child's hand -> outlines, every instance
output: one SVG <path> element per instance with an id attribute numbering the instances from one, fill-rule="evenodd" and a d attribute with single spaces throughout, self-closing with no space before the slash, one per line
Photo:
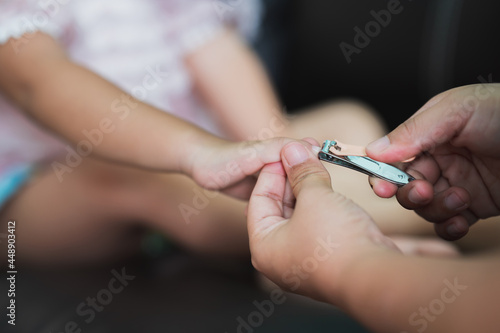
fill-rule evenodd
<path id="1" fill-rule="evenodd" d="M 325 294 L 340 292 L 345 281 L 343 275 L 353 263 L 366 258 L 373 258 L 381 252 L 398 253 L 397 247 L 379 231 L 372 219 L 358 206 L 348 199 L 332 190 L 328 173 L 309 147 L 299 142 L 294 142 L 285 146 L 282 152 L 282 163 L 275 163 L 268 165 L 262 170 L 250 200 L 248 210 L 248 225 L 253 264 L 256 268 L 281 287 L 323 300 Z"/>
<path id="2" fill-rule="evenodd" d="M 213 137 L 206 137 L 203 141 L 196 144 L 187 161 L 187 165 L 184 169 L 199 185 L 212 190 L 221 190 L 225 193 L 241 199 L 248 199 L 255 185 L 257 173 L 267 164 L 280 161 L 280 152 L 283 146 L 293 139 L 277 138 L 262 141 L 230 142 Z"/>

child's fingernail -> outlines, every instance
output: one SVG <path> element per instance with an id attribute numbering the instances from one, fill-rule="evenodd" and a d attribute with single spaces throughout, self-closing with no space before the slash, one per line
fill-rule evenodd
<path id="1" fill-rule="evenodd" d="M 449 210 L 453 211 L 457 211 L 462 209 L 466 207 L 467 203 L 462 200 L 456 193 L 450 193 L 444 200 L 445 205 Z"/>
<path id="2" fill-rule="evenodd" d="M 390 143 L 389 137 L 385 136 L 369 144 L 366 148 L 368 150 L 369 150 L 374 153 L 380 153 L 389 147 Z"/>
<path id="3" fill-rule="evenodd" d="M 290 144 L 286 146 L 283 153 L 284 153 L 284 157 L 290 167 L 303 163 L 309 158 L 309 154 L 307 150 L 306 150 L 304 146 L 298 143 L 290 143 Z"/>

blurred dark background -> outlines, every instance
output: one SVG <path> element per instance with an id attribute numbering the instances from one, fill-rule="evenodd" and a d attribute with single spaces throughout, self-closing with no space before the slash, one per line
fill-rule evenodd
<path id="1" fill-rule="evenodd" d="M 360 52 L 352 54 L 352 62 L 348 63 L 339 45 L 343 42 L 353 45 L 356 26 L 363 30 L 366 24 L 374 20 L 371 11 L 387 10 L 388 0 L 265 0 L 266 10 L 261 36 L 255 46 L 268 68 L 282 101 L 290 112 L 336 98 L 357 98 L 378 110 L 392 128 L 406 119 L 435 94 L 453 87 L 480 82 L 479 76 L 496 81 L 500 74 L 500 19 L 500 2 L 491 0 L 401 0 L 402 12 L 392 16 L 390 24 L 382 28 Z M 246 319 L 257 310 L 253 301 L 261 302 L 269 298 L 269 292 L 259 288 L 249 263 L 216 263 L 170 248 L 123 263 L 111 263 L 107 266 L 84 269 L 22 269 L 17 276 L 17 327 L 9 327 L 5 315 L 0 322 L 0 331 L 57 333 L 62 332 L 238 332 L 238 316 Z M 257 327 L 249 329 L 241 328 L 239 332 L 366 332 L 360 325 L 332 307 L 288 296 L 287 301 L 281 305 Z M 108 287 L 112 271 L 123 268 L 136 278 L 87 324 L 76 311 L 79 305 Z M 1 279 L 0 289 L 3 294 L 8 288 L 6 279 Z M 5 311 L 6 305 L 2 296 L 0 305 Z M 80 326 L 68 325 L 72 320 Z"/>
<path id="2" fill-rule="evenodd" d="M 480 83 L 478 76 L 489 77 L 498 82 L 500 66 L 500 40 L 497 35 L 500 31 L 500 2 L 492 0 L 411 0 L 391 1 L 400 3 L 401 13 L 392 15 L 390 23 L 379 32 L 359 54 L 351 54 L 351 64 L 347 62 L 339 45 L 343 42 L 354 45 L 355 26 L 364 31 L 366 24 L 375 20 L 370 11 L 387 10 L 389 0 L 266 0 L 267 7 L 262 38 L 256 45 L 269 67 L 281 99 L 290 112 L 317 103 L 343 97 L 359 99 L 375 108 L 388 122 L 389 128 L 393 128 L 410 116 L 429 99 L 440 92 L 462 85 Z"/>

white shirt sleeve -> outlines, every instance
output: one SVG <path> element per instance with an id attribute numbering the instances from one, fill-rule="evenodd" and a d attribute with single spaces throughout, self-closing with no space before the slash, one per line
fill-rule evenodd
<path id="1" fill-rule="evenodd" d="M 179 21 L 181 34 L 181 43 L 186 51 L 192 51 L 206 43 L 225 27 L 231 27 L 238 31 L 241 36 L 251 41 L 257 35 L 261 14 L 261 5 L 260 0 L 190 0 L 190 2 L 182 5 L 188 7 L 185 13 Z"/>
<path id="2" fill-rule="evenodd" d="M 5 1 L 0 1 L 0 44 L 4 44 L 11 38 L 19 39 L 25 34 L 25 38 L 29 39 L 30 34 L 40 31 L 50 35 L 56 39 L 60 39 L 64 31 L 64 25 L 68 18 L 65 12 L 65 7 L 69 1 L 41 0 L 36 1 L 32 0 L 7 0 Z"/>

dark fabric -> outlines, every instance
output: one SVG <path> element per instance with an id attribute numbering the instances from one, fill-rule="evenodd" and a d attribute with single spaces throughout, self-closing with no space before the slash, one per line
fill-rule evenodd
<path id="1" fill-rule="evenodd" d="M 385 10 L 393 0 L 337 0 L 333 1 L 317 0 L 293 0 L 282 10 L 289 13 L 283 22 L 289 44 L 287 49 L 280 52 L 283 77 L 279 79 L 278 91 L 287 109 L 291 111 L 334 98 L 351 97 L 359 99 L 375 107 L 383 116 L 392 128 L 406 119 L 435 94 L 454 87 L 481 82 L 480 76 L 487 80 L 489 75 L 497 83 L 500 76 L 500 38 L 500 21 L 498 17 L 500 2 L 492 0 L 437 0 L 417 1 L 403 0 L 399 1 L 403 9 L 401 13 L 392 15 L 390 23 L 379 32 L 359 54 L 352 54 L 352 63 L 347 63 L 339 45 L 343 42 L 353 45 L 356 33 L 353 28 L 358 27 L 364 32 L 367 23 L 375 20 L 371 12 Z"/>
<path id="2" fill-rule="evenodd" d="M 255 283 L 255 274 L 248 263 L 228 262 L 210 262 L 177 251 L 151 261 L 145 258 L 86 269 L 72 269 L 68 268 L 40 270 L 19 269 L 16 281 L 16 327 L 8 325 L 5 313 L 7 297 L 0 297 L 0 304 L 4 314 L 0 324 L 0 332 L 39 333 L 82 332 L 86 333 L 121 332 L 146 332 L 150 333 L 181 332 L 247 333 L 260 332 L 315 332 L 362 333 L 367 331 L 354 321 L 331 306 L 288 294 L 273 298 L 270 292 L 261 290 Z M 8 286 L 6 278 L 0 280 L 0 291 L 7 293 Z"/>

